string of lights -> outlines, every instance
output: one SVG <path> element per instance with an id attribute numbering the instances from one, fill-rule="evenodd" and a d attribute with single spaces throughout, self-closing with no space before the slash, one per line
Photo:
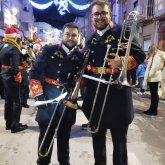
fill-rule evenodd
<path id="1" fill-rule="evenodd" d="M 68 7 L 69 4 L 74 8 L 77 10 L 86 10 L 90 5 L 91 4 L 79 5 L 75 3 L 71 0 L 53 0 L 49 2 L 44 4 L 40 4 L 33 1 L 34 0 L 29 0 L 29 1 L 33 7 L 38 9 L 43 10 L 48 8 L 53 4 L 55 4 L 58 8 L 59 13 L 62 15 L 67 14 L 65 13 L 70 13 L 70 11 Z"/>

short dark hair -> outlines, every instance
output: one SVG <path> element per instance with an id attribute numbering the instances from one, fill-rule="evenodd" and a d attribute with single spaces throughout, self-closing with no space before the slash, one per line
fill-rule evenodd
<path id="1" fill-rule="evenodd" d="M 95 0 L 90 6 L 89 8 L 91 12 L 92 10 L 92 8 L 96 5 L 103 6 L 101 7 L 108 6 L 110 11 L 111 11 L 110 4 L 108 0 Z"/>
<path id="2" fill-rule="evenodd" d="M 78 33 L 79 31 L 80 33 L 79 28 L 75 23 L 70 22 L 68 23 L 67 23 L 63 26 L 62 33 L 64 32 L 65 28 L 74 28 L 78 30 Z"/>

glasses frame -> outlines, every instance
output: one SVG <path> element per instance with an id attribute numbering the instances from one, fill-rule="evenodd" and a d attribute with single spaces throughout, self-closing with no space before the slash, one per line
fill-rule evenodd
<path id="1" fill-rule="evenodd" d="M 102 12 L 98 12 L 92 13 L 92 16 L 96 18 L 100 16 L 103 17 L 104 17 L 110 12 L 103 11 Z"/>

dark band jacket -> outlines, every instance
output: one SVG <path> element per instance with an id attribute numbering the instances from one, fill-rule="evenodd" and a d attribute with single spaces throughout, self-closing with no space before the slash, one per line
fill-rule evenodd
<path id="1" fill-rule="evenodd" d="M 103 118 L 101 122 L 101 127 L 107 128 L 116 127 L 120 127 L 125 124 L 129 124 L 132 122 L 134 114 L 133 107 L 131 91 L 131 88 L 126 88 L 118 89 L 115 85 L 111 85 L 108 91 L 107 97 L 105 99 L 105 94 L 107 90 L 107 85 L 102 83 L 99 88 L 98 95 L 96 92 L 98 86 L 98 82 L 88 79 L 87 86 L 86 94 L 83 103 L 82 109 L 87 118 L 89 118 L 91 111 L 92 107 L 94 107 L 94 111 L 95 113 L 93 118 L 92 123 L 97 123 L 99 119 L 100 113 L 102 110 L 103 102 L 106 100 L 103 112 Z M 116 53 L 121 32 L 121 26 L 115 24 L 114 27 L 108 30 L 101 36 L 96 32 L 91 35 L 86 41 L 86 48 L 91 50 L 89 61 L 86 74 L 87 74 L 93 77 L 99 78 L 102 72 L 103 74 L 103 79 L 109 81 L 111 73 L 110 68 L 106 63 L 105 68 L 103 68 L 104 59 L 107 49 L 107 44 L 112 45 L 108 53 Z M 128 59 L 128 69 L 135 68 L 139 64 L 143 62 L 145 58 L 145 54 L 141 49 L 139 44 L 136 38 L 134 38 L 131 46 L 130 55 Z M 118 55 L 121 57 L 125 57 L 125 50 L 120 50 Z M 118 78 L 119 72 L 116 71 L 114 75 L 114 79 Z M 95 97 L 96 99 L 95 105 L 93 106 L 94 101 Z"/>
<path id="2" fill-rule="evenodd" d="M 105 79 L 109 78 L 108 74 L 109 75 L 111 74 L 111 70 L 107 63 L 104 69 L 102 67 L 104 62 L 104 58 L 107 50 L 107 45 L 111 45 L 111 47 L 109 51 L 109 54 L 114 53 L 116 53 L 118 48 L 118 44 L 120 36 L 121 30 L 121 26 L 117 25 L 115 25 L 114 28 L 111 29 L 105 32 L 106 33 L 102 36 L 101 36 L 97 33 L 93 33 L 88 39 L 86 45 L 87 48 L 90 48 L 91 52 L 89 61 L 89 65 L 87 69 L 89 70 L 90 74 L 93 74 L 93 76 L 98 77 L 99 77 L 101 73 L 103 73 Z M 128 70 L 130 70 L 134 68 L 144 60 L 144 54 L 142 51 L 136 38 L 134 38 L 132 44 L 130 54 L 131 55 L 128 59 Z M 120 50 L 118 55 L 124 57 L 125 55 L 126 49 L 121 49 L 123 50 Z M 120 71 L 117 71 L 117 68 L 114 75 L 118 75 Z M 123 39 L 122 43 L 123 42 L 128 42 Z M 91 65 L 91 69 L 90 67 Z"/>
<path id="3" fill-rule="evenodd" d="M 33 80 L 35 80 L 35 82 L 32 86 L 32 90 L 35 96 L 42 92 L 40 85 L 43 84 L 48 83 L 56 86 L 57 87 L 62 84 L 64 84 L 70 82 L 70 86 L 74 81 L 74 77 L 75 77 L 82 66 L 83 60 L 83 56 L 79 51 L 75 50 L 73 54 L 71 56 L 67 55 L 65 51 L 59 46 L 50 46 L 52 47 L 47 47 L 43 50 L 42 54 L 39 55 L 34 63 L 30 72 L 30 76 L 31 82 L 34 82 Z M 36 83 L 38 83 L 38 87 L 37 89 Z M 34 91 L 33 89 L 34 86 Z"/>

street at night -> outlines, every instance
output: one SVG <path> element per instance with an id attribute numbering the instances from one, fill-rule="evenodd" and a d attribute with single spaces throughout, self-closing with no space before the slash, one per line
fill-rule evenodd
<path id="1" fill-rule="evenodd" d="M 165 101 L 160 101 L 159 106 L 158 112 L 158 116 L 148 116 L 142 113 L 142 112 L 148 108 L 150 102 L 149 98 L 144 98 L 140 97 L 135 93 L 133 93 L 134 98 L 135 116 L 133 123 L 130 125 L 128 133 L 128 149 L 129 165 L 164 165 L 165 159 L 165 149 L 165 113 L 164 109 Z M 0 100 L 0 160 L 0 165 L 35 165 L 37 157 L 37 148 L 38 138 L 39 132 L 37 123 L 35 120 L 36 109 L 32 106 L 28 109 L 23 109 L 21 118 L 21 122 L 28 124 L 29 128 L 27 130 L 17 133 L 13 134 L 9 131 L 5 129 L 5 125 L 3 111 L 3 106 L 4 100 Z M 76 124 L 72 128 L 72 132 L 70 142 L 70 153 L 71 165 L 93 165 L 94 163 L 91 136 L 86 130 L 81 130 L 81 124 L 86 123 L 87 121 L 83 114 L 81 110 L 78 110 L 77 115 Z M 107 133 L 107 159 L 109 165 L 113 164 L 112 163 L 112 143 L 110 133 Z M 56 153 L 56 138 L 53 152 L 51 165 L 58 165 Z M 32 98 L 28 100 L 29 105 L 34 105 L 34 101 Z"/>

